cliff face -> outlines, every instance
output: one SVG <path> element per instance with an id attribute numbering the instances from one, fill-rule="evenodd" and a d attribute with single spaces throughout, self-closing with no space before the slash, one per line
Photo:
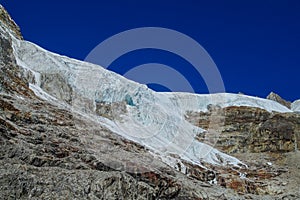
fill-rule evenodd
<path id="1" fill-rule="evenodd" d="M 2 23 L 2 26 L 6 26 L 9 30 L 15 37 L 19 39 L 23 39 L 22 35 L 20 31 L 20 29 L 2 5 L 0 5 L 0 23 Z"/>
<path id="2" fill-rule="evenodd" d="M 294 194 L 297 190 L 299 182 L 300 160 L 299 148 L 300 142 L 300 115 L 294 112 L 286 113 L 271 112 L 258 108 L 243 106 L 238 107 L 232 106 L 233 107 L 219 108 L 217 112 L 222 116 L 222 124 L 218 130 L 214 130 L 211 124 L 212 116 L 216 114 L 210 111 L 206 112 L 188 112 L 186 116 L 189 121 L 197 126 L 204 128 L 208 130 L 205 134 L 198 135 L 197 139 L 202 142 L 206 143 L 210 143 L 209 139 L 210 132 L 219 131 L 218 139 L 215 144 L 215 147 L 244 161 L 253 170 L 245 171 L 248 178 L 253 177 L 252 188 L 259 194 L 285 194 L 286 199 L 296 199 L 300 197 Z M 239 191 L 243 191 L 243 188 L 249 187 L 248 183 L 242 183 L 238 181 L 232 180 L 230 185 Z M 232 185 L 233 182 L 237 185 Z M 227 177 L 227 180 L 231 178 Z M 266 197 L 260 197 L 263 199 Z"/>
<path id="3" fill-rule="evenodd" d="M 224 123 L 221 128 L 219 137 L 217 142 L 216 147 L 228 153 L 255 153 L 270 152 L 277 153 L 292 152 L 300 149 L 300 115 L 292 112 L 290 113 L 285 113 L 269 112 L 263 109 L 243 106 L 239 107 L 234 106 L 232 107 L 228 107 L 218 110 L 219 113 L 224 116 Z M 196 112 L 192 113 L 188 113 L 188 119 L 197 126 L 208 129 L 211 122 L 210 121 L 211 112 Z M 199 136 L 198 140 L 205 142 L 205 134 Z"/>
<path id="4" fill-rule="evenodd" d="M 299 115 L 269 101 L 255 99 L 262 107 L 233 106 L 240 98 L 235 96 L 228 96 L 231 100 L 220 107 L 218 111 L 205 107 L 215 100 L 207 100 L 206 96 L 197 96 L 200 103 L 193 109 L 193 99 L 184 95 L 160 95 L 147 90 L 142 85 L 135 89 L 136 84 L 104 70 L 99 67 L 50 53 L 22 39 L 19 29 L 1 5 L 0 7 L 0 174 L 0 199 L 250 199 L 299 199 L 299 165 L 292 161 L 300 158 L 299 153 L 294 151 L 299 148 Z M 167 126 L 158 126 L 160 135 L 165 136 L 137 140 L 128 136 L 138 130 L 142 134 L 147 131 L 142 126 L 135 129 L 132 121 L 127 119 L 136 112 L 145 118 L 150 118 L 154 128 L 160 120 L 170 119 L 164 122 Z M 213 123 L 221 123 L 215 131 L 222 132 L 215 146 L 220 150 L 239 158 L 232 157 L 202 143 L 206 141 L 206 136 Z M 182 107 L 181 112 L 189 119 L 176 122 L 176 112 L 162 113 L 151 102 L 167 110 L 169 106 L 160 103 L 170 99 L 169 103 L 175 103 Z M 196 140 L 192 142 L 186 152 L 178 153 L 178 147 L 197 129 Z M 99 85 L 82 81 L 83 76 L 78 75 L 78 70 L 92 70 L 87 79 L 100 79 Z M 159 151 L 153 151 L 156 144 L 170 138 L 176 142 Z M 174 125 L 184 136 L 170 134 Z M 243 102 L 253 105 L 252 98 L 244 98 Z M 211 115 L 219 116 L 220 120 L 213 121 Z M 117 82 L 119 87 L 113 87 Z M 129 92 L 136 89 L 136 93 Z M 156 112 L 150 114 L 151 109 Z M 205 105 L 203 110 L 200 104 Z"/>

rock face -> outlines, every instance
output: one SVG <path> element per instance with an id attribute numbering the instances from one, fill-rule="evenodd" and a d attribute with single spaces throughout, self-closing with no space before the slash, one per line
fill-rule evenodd
<path id="1" fill-rule="evenodd" d="M 300 145 L 300 115 L 293 113 L 271 113 L 259 108 L 245 107 L 227 107 L 218 111 L 224 116 L 224 123 L 221 128 L 219 137 L 217 142 L 216 147 L 228 153 L 248 153 L 275 152 L 273 153 L 291 152 L 299 149 Z M 213 112 L 202 112 L 198 113 L 189 113 L 189 120 L 197 126 L 208 129 L 210 124 L 210 117 Z M 199 136 L 198 140 L 205 142 L 205 134 Z M 208 131 L 206 134 L 211 134 Z"/>
<path id="2" fill-rule="evenodd" d="M 203 134 L 198 135 L 197 139 L 202 142 L 210 144 L 209 137 L 215 131 L 219 131 L 218 137 L 216 142 L 215 147 L 221 150 L 245 161 L 254 171 L 244 171 L 248 178 L 252 177 L 256 177 L 252 183 L 251 190 L 256 194 L 271 194 L 275 195 L 281 193 L 286 193 L 289 191 L 297 191 L 296 187 L 300 180 L 298 175 L 293 176 L 299 172 L 300 166 L 299 158 L 300 132 L 300 119 L 299 114 L 292 112 L 288 113 L 268 112 L 263 109 L 244 106 L 236 107 L 237 106 L 222 108 L 210 105 L 207 112 L 188 112 L 186 116 L 189 121 L 197 126 L 207 129 L 208 131 Z M 215 115 L 214 108 L 222 117 L 222 126 L 217 130 L 213 130 L 211 119 Z M 228 186 L 237 190 L 242 191 L 249 186 L 248 183 L 243 183 L 232 178 Z M 288 183 L 290 188 L 284 187 L 279 188 L 280 182 Z M 229 177 L 225 175 L 223 178 L 228 182 Z M 295 174 L 291 176 L 288 174 Z"/>
<path id="3" fill-rule="evenodd" d="M 181 159 L 179 155 L 173 155 L 161 157 L 152 152 L 145 146 L 125 138 L 70 106 L 70 102 L 74 100 L 73 89 L 68 80 L 55 70 L 56 61 L 50 60 L 53 65 L 48 67 L 53 71 L 46 71 L 38 76 L 31 70 L 18 65 L 16 59 L 12 42 L 14 38 L 22 38 L 18 28 L 1 5 L 0 8 L 0 144 L 0 199 L 275 199 L 300 199 L 299 188 L 300 181 L 299 172 L 300 166 L 294 160 L 300 159 L 299 152 L 294 152 L 299 146 L 299 115 L 292 113 L 281 113 L 269 112 L 263 109 L 248 107 L 228 107 L 210 106 L 207 112 L 197 112 L 193 111 L 186 113 L 190 122 L 206 130 L 211 122 L 211 115 L 216 115 L 214 123 L 224 122 L 224 126 L 214 131 L 222 131 L 221 136 L 217 142 L 216 147 L 241 159 L 249 167 L 246 167 L 240 162 L 213 149 L 215 157 L 210 157 L 215 161 L 210 163 L 202 161 L 200 164 Z M 80 95 L 78 104 L 87 101 L 87 110 L 93 110 L 103 120 L 118 119 L 122 120 L 121 116 L 127 114 L 129 105 L 134 107 L 135 103 L 130 96 L 112 103 L 100 101 L 93 102 Z M 238 164 L 228 165 L 227 158 L 233 159 Z M 198 134 L 197 139 L 204 142 L 206 137 Z M 38 67 L 39 63 L 29 63 Z M 40 86 L 43 90 L 39 90 L 36 85 Z"/>
<path id="4" fill-rule="evenodd" d="M 7 27 L 15 37 L 19 39 L 23 39 L 22 35 L 20 31 L 20 29 L 16 24 L 11 18 L 7 12 L 1 4 L 0 7 L 0 22 L 4 24 L 3 25 Z"/>
<path id="5" fill-rule="evenodd" d="M 271 92 L 267 97 L 267 99 L 275 101 L 289 108 L 290 110 L 291 106 L 291 102 L 289 102 L 283 99 L 277 94 L 273 92 Z"/>

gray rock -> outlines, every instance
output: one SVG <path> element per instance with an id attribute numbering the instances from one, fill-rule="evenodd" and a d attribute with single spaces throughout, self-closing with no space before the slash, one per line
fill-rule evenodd
<path id="1" fill-rule="evenodd" d="M 276 101 L 277 102 L 285 106 L 290 109 L 291 109 L 291 102 L 287 101 L 282 98 L 277 94 L 273 92 L 271 92 L 266 98 L 270 100 Z"/>
<path id="2" fill-rule="evenodd" d="M 20 31 L 20 29 L 16 24 L 12 18 L 10 16 L 3 6 L 0 3 L 0 20 L 4 25 L 5 26 L 6 26 L 15 37 L 19 39 L 23 39 L 22 35 Z"/>

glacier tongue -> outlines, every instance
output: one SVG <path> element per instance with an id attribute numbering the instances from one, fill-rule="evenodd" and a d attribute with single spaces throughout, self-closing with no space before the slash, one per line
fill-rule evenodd
<path id="1" fill-rule="evenodd" d="M 243 165 L 239 160 L 226 154 L 222 153 L 210 146 L 196 140 L 195 136 L 204 132 L 205 130 L 194 126 L 185 120 L 185 113 L 188 111 L 207 111 L 208 104 L 217 105 L 221 107 L 234 106 L 245 106 L 258 107 L 269 111 L 286 112 L 292 112 L 278 103 L 272 101 L 243 95 L 229 94 L 212 94 L 204 95 L 181 93 L 157 93 L 151 90 L 144 85 L 128 80 L 121 76 L 112 72 L 106 70 L 96 65 L 72 59 L 49 52 L 32 43 L 13 38 L 14 53 L 17 59 L 17 62 L 26 72 L 31 74 L 36 79 L 29 85 L 35 94 L 43 99 L 51 102 L 60 101 L 69 106 L 76 112 L 98 121 L 100 125 L 103 125 L 116 133 L 147 147 L 162 158 L 167 164 L 172 165 L 173 161 L 168 156 L 175 153 L 185 160 L 201 166 L 202 161 L 217 165 L 224 165 L 229 164 L 237 166 Z M 118 105 L 112 110 L 113 114 L 109 119 L 102 116 L 96 115 L 98 102 L 110 105 Z"/>

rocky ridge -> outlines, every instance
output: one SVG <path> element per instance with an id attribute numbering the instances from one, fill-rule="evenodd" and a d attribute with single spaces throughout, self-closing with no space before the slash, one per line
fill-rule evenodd
<path id="1" fill-rule="evenodd" d="M 273 92 L 271 92 L 266 98 L 277 102 L 285 106 L 290 109 L 291 109 L 291 102 L 287 101 L 283 99 L 277 94 Z"/>
<path id="2" fill-rule="evenodd" d="M 19 39 L 23 39 L 23 37 L 22 35 L 19 27 L 10 16 L 8 13 L 0 3 L 0 23 L 8 28 L 8 29 L 15 37 Z"/>

